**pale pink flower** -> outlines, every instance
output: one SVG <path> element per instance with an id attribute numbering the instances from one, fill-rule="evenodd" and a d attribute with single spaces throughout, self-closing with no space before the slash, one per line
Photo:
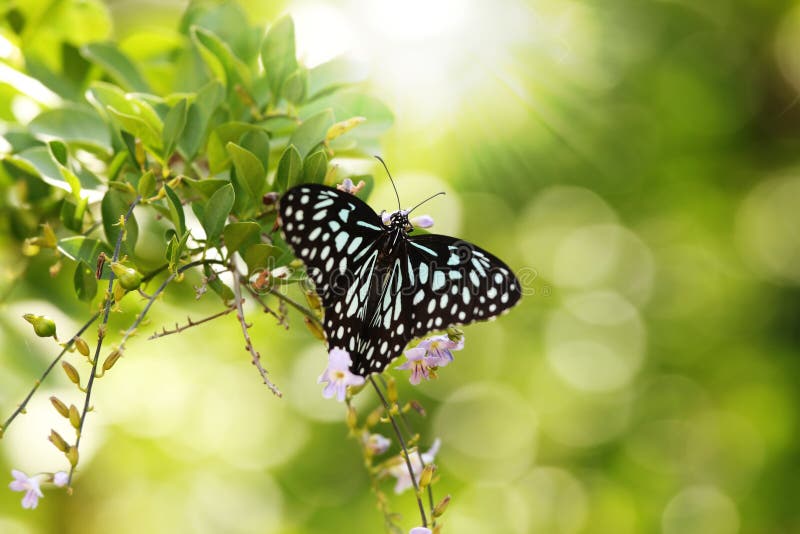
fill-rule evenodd
<path id="1" fill-rule="evenodd" d="M 396 484 L 394 490 L 398 494 L 413 486 L 412 476 L 404 459 L 400 456 L 397 462 L 386 470 L 392 476 L 396 478 Z M 414 479 L 418 480 L 424 466 L 433 463 L 440 447 L 441 441 L 437 438 L 434 442 L 429 450 L 421 454 L 422 459 L 420 461 L 420 455 L 415 452 L 409 452 L 409 458 L 413 472 Z"/>
<path id="2" fill-rule="evenodd" d="M 341 402 L 345 400 L 347 386 L 358 386 L 363 385 L 365 381 L 364 377 L 353 374 L 349 369 L 352 361 L 348 352 L 344 349 L 334 348 L 329 352 L 329 362 L 327 367 L 319 378 L 318 383 L 328 382 L 323 391 L 323 397 L 328 398 L 336 396 L 337 400 Z"/>
<path id="3" fill-rule="evenodd" d="M 453 341 L 446 335 L 439 335 L 430 337 L 420 342 L 416 348 L 423 348 L 427 350 L 426 358 L 430 360 L 429 366 L 434 367 L 441 367 L 445 366 L 454 360 L 454 358 L 451 351 L 462 350 L 464 346 L 464 340 L 463 336 L 457 341 Z"/>
<path id="4" fill-rule="evenodd" d="M 433 218 L 429 215 L 426 214 L 410 218 L 409 223 L 416 228 L 429 228 L 433 226 L 434 222 Z M 399 212 L 397 210 L 389 212 L 384 211 L 381 215 L 382 222 L 386 225 L 390 223 L 392 215 Z M 404 214 L 408 214 L 408 210 L 398 210 Z"/>
<path id="5" fill-rule="evenodd" d="M 53 484 L 58 487 L 62 487 L 66 486 L 69 480 L 69 474 L 63 471 L 58 471 L 53 476 Z"/>
<path id="6" fill-rule="evenodd" d="M 429 528 L 423 527 L 416 527 L 412 529 L 411 530 L 409 534 L 432 534 L 432 532 Z"/>
<path id="7" fill-rule="evenodd" d="M 411 370 L 411 375 L 409 379 L 410 383 L 417 386 L 423 379 L 430 380 L 430 361 L 424 357 L 428 351 L 423 347 L 416 347 L 405 351 L 405 355 L 407 359 L 405 363 L 397 367 L 398 370 Z"/>
<path id="8" fill-rule="evenodd" d="M 39 476 L 28 477 L 25 473 L 18 470 L 12 470 L 11 472 L 14 479 L 8 486 L 13 491 L 25 492 L 22 502 L 23 509 L 33 509 L 37 507 L 39 498 L 45 497 L 40 488 Z"/>

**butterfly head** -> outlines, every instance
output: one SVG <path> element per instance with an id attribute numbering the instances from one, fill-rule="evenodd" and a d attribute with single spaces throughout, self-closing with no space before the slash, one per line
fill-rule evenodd
<path id="1" fill-rule="evenodd" d="M 390 214 L 387 226 L 390 230 L 400 231 L 407 233 L 414 229 L 412 224 L 410 223 L 407 210 L 400 210 Z"/>

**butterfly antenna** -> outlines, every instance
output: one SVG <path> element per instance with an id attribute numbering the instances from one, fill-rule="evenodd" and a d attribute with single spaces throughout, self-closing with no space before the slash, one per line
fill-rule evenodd
<path id="1" fill-rule="evenodd" d="M 374 157 L 383 165 L 386 171 L 395 192 L 398 203 L 398 210 L 402 210 L 398 192 L 392 177 L 389 171 L 388 167 L 384 161 L 380 156 L 376 155 Z"/>
<path id="2" fill-rule="evenodd" d="M 407 214 L 409 214 L 416 209 L 425 203 L 434 198 L 440 195 L 444 195 L 447 193 L 443 192 L 438 192 L 419 203 L 408 211 Z"/>

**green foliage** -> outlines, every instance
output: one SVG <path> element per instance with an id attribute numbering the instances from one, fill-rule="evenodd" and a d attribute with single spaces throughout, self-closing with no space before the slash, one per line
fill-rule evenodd
<path id="1" fill-rule="evenodd" d="M 19 36 L 32 60 L 15 68 L 41 82 L 61 99 L 46 105 L 29 123 L 10 126 L 1 137 L 12 149 L 2 158 L 3 179 L 27 183 L 20 200 L 30 206 L 25 229 L 17 238 L 29 237 L 39 224 L 50 223 L 58 238 L 56 252 L 70 265 L 77 299 L 92 300 L 98 294 L 94 271 L 101 252 L 110 257 L 121 235 L 121 255 L 131 267 L 143 273 L 160 267 L 157 258 L 161 258 L 173 272 L 208 249 L 219 249 L 225 259 L 238 252 L 250 271 L 289 262 L 293 258 L 274 231 L 275 204 L 262 202 L 262 196 L 305 182 L 322 183 L 328 174 L 328 164 L 334 156 L 366 157 L 393 119 L 387 108 L 358 87 L 364 75 L 343 58 L 309 70 L 297 60 L 292 18 L 279 18 L 267 31 L 250 24 L 235 3 L 191 5 L 178 28 L 184 39 L 152 39 L 136 48 L 111 42 L 106 11 L 98 1 L 60 9 L 81 28 L 91 20 L 98 26 L 76 38 L 71 33 L 55 32 L 43 37 L 51 48 L 65 50 L 58 60 L 47 55 L 42 45 L 31 41 L 29 32 Z M 179 74 L 164 78 L 156 57 L 173 57 Z M 340 136 L 331 137 L 330 130 L 336 123 L 359 124 L 363 116 L 366 124 Z M 15 12 L 21 33 L 27 21 L 42 14 L 19 7 Z M 123 226 L 121 221 L 137 194 L 142 198 L 135 212 Z M 231 296 L 217 279 L 211 287 L 226 299 Z M 142 223 L 162 229 L 139 236 Z M 204 232 L 194 228 L 186 210 L 193 212 Z"/>

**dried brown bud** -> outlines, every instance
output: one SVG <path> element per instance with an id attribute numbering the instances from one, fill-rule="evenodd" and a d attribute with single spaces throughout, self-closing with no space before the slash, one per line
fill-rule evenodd
<path id="1" fill-rule="evenodd" d="M 433 511 L 433 516 L 438 517 L 442 516 L 446 510 L 451 500 L 451 495 L 448 495 L 440 501 L 435 507 Z"/>
<path id="2" fill-rule="evenodd" d="M 308 317 L 304 315 L 304 322 L 309 331 L 318 339 L 325 342 L 325 335 L 323 330 L 319 323 L 313 321 Z"/>

